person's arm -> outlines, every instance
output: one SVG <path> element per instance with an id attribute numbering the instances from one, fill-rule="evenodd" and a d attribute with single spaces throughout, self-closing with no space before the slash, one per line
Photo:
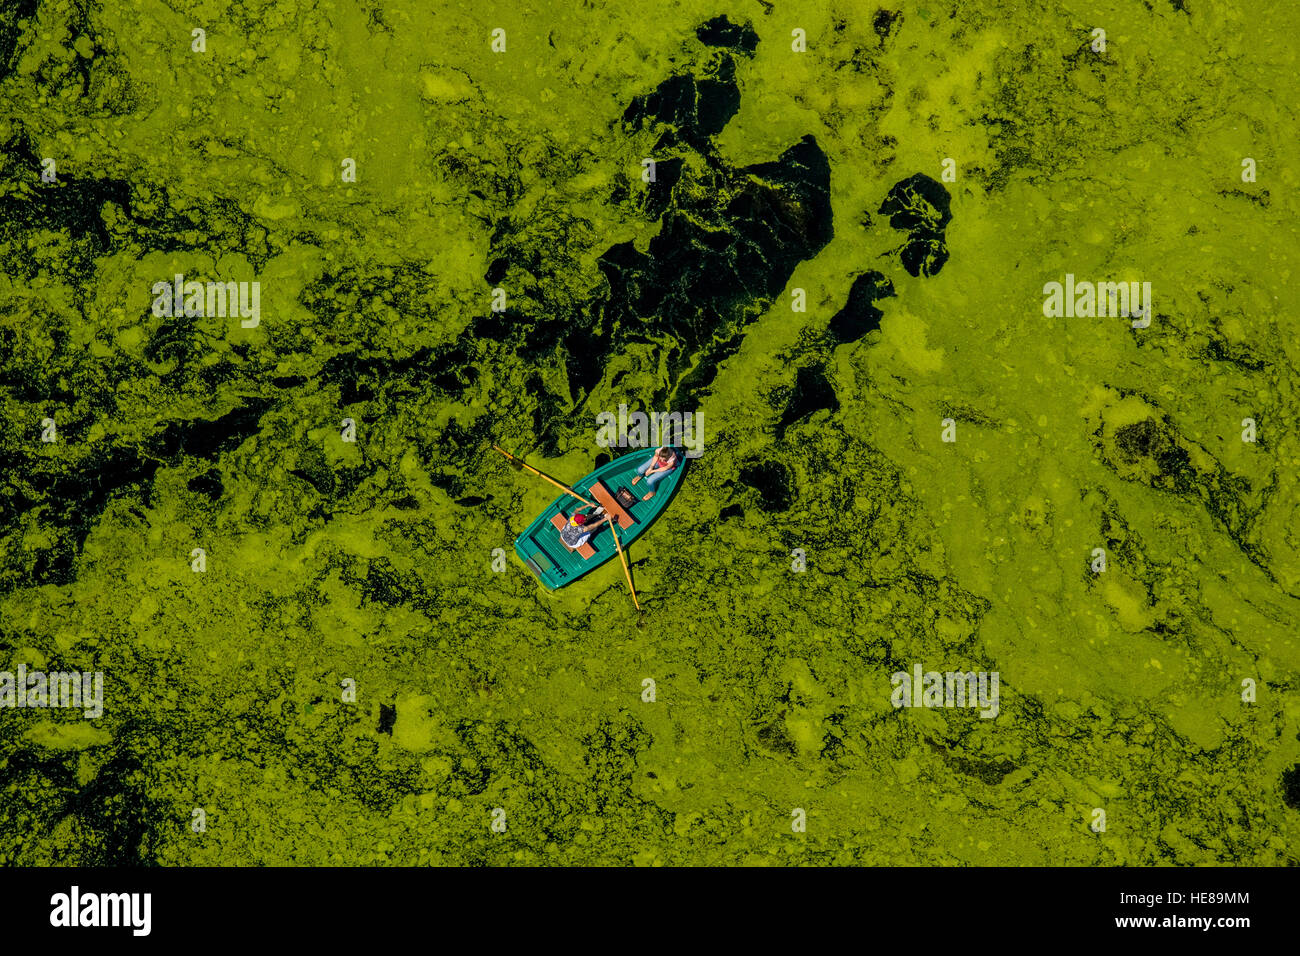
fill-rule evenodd
<path id="1" fill-rule="evenodd" d="M 673 463 L 672 459 L 666 462 L 659 459 L 657 453 L 656 456 L 653 460 L 654 462 L 653 467 L 649 470 L 648 474 L 652 474 L 662 472 L 668 470 Z"/>

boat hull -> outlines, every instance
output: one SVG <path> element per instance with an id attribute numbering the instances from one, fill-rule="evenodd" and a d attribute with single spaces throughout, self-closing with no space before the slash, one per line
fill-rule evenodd
<path id="1" fill-rule="evenodd" d="M 583 508 L 582 503 L 567 494 L 563 494 L 550 504 L 514 542 L 516 554 L 548 590 L 555 590 L 568 585 L 617 556 L 614 538 L 608 527 L 599 528 L 588 542 L 591 553 L 587 556 L 569 549 L 561 542 L 555 522 L 557 516 L 566 522 L 575 509 Z M 592 490 L 598 483 L 614 497 L 624 488 L 636 497 L 635 503 L 624 509 L 626 525 L 620 523 L 618 534 L 624 550 L 643 533 L 667 507 L 681 482 L 688 465 L 682 449 L 677 449 L 681 463 L 655 486 L 655 495 L 648 501 L 640 500 L 646 489 L 644 478 L 634 486 L 631 480 L 637 476 L 636 469 L 653 454 L 653 450 L 639 450 L 614 459 L 572 484 L 575 491 L 594 503 L 597 493 Z"/>

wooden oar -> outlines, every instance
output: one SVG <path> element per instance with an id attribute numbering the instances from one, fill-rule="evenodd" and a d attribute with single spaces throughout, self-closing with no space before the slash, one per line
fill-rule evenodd
<path id="1" fill-rule="evenodd" d="M 621 547 L 616 528 L 617 521 L 611 519 L 609 526 L 614 538 L 618 555 L 622 564 L 634 603 L 638 611 L 641 610 L 635 589 L 633 585 L 629 567 Z"/>
<path id="2" fill-rule="evenodd" d="M 511 461 L 527 469 L 578 500 L 589 506 L 594 507 L 593 503 L 580 495 L 570 487 L 561 483 L 497 446 L 493 443 L 492 447 Z"/>

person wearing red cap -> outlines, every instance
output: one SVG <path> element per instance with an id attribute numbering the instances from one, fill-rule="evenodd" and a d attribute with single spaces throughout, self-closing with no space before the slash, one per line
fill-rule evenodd
<path id="1" fill-rule="evenodd" d="M 567 546 L 573 549 L 579 548 L 586 543 L 600 526 L 609 520 L 609 516 L 602 508 L 598 508 L 589 515 L 578 510 L 574 513 L 560 533 L 561 540 Z"/>

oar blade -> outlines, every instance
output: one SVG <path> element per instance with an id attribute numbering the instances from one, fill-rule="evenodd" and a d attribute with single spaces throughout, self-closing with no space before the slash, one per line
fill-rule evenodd
<path id="1" fill-rule="evenodd" d="M 623 568 L 629 589 L 636 608 L 639 612 L 641 609 L 638 597 L 633 584 L 629 567 L 622 549 L 615 525 L 616 521 L 611 521 L 610 526 L 616 545 L 616 550 Z"/>

